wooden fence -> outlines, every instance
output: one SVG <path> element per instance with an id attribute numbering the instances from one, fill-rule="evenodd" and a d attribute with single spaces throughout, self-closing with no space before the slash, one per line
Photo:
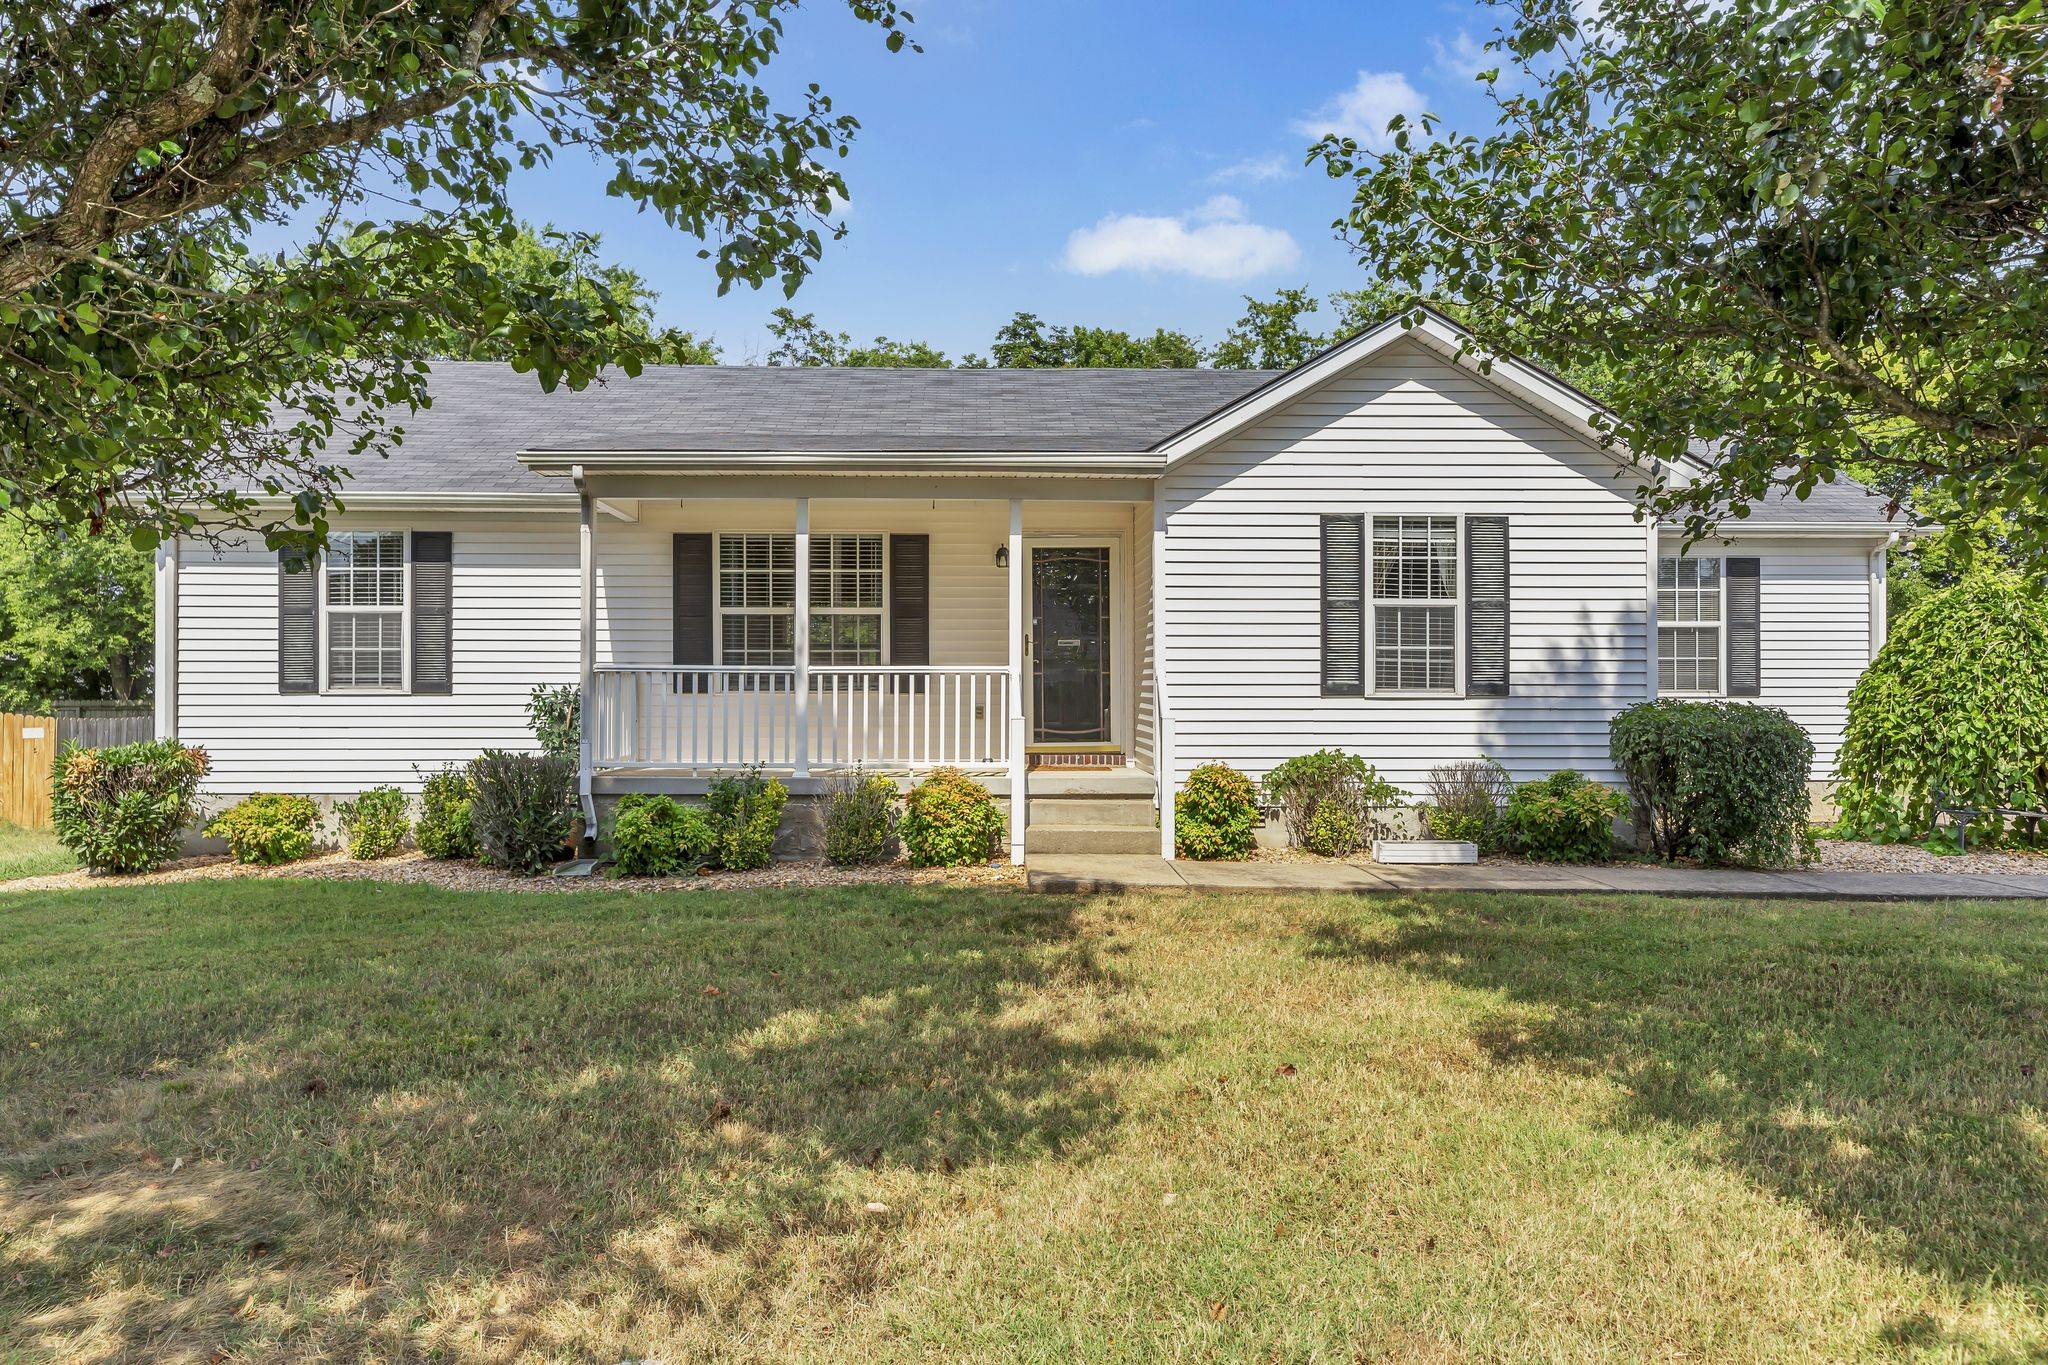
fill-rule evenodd
<path id="1" fill-rule="evenodd" d="M 45 828 L 51 824 L 50 792 L 52 767 L 58 750 L 56 718 L 0 712 L 0 821 L 30 828 Z"/>
<path id="2" fill-rule="evenodd" d="M 154 738 L 154 709 L 147 704 L 107 702 L 58 702 L 54 706 L 58 746 L 73 743 L 89 748 L 107 747 L 147 741 Z"/>

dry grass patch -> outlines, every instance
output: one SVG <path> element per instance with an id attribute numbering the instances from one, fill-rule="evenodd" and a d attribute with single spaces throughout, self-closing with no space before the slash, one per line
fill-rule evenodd
<path id="1" fill-rule="evenodd" d="M 888 887 L 722 895 L 467 896 L 419 887 L 256 881 L 0 897 L 0 1358 L 607 1359 L 2025 1359 L 2048 1349 L 2048 1096 L 2031 1060 L 2048 1051 L 2048 932 L 2028 909 L 1496 897 L 1056 899 L 970 889 Z"/>

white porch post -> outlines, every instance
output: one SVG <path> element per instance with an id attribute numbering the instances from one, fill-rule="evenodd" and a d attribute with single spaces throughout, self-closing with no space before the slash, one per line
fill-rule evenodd
<path id="1" fill-rule="evenodd" d="M 1009 500 L 1007 547 L 1009 600 L 1009 699 L 1007 723 L 1010 802 L 1010 853 L 1012 864 L 1023 865 L 1029 804 L 1027 796 L 1024 644 L 1025 576 L 1022 499 L 1014 497 Z"/>
<path id="2" fill-rule="evenodd" d="M 585 820 L 586 837 L 595 841 L 598 826 L 593 789 L 593 733 L 597 713 L 594 682 L 595 622 L 595 581 L 593 501 L 586 484 L 582 465 L 576 465 L 572 471 L 579 498 L 580 594 L 580 656 L 578 792 Z"/>
<path id="3" fill-rule="evenodd" d="M 154 717 L 155 737 L 159 739 L 175 737 L 178 729 L 178 595 L 179 539 L 174 536 L 158 544 L 155 563 L 154 640 Z"/>
<path id="4" fill-rule="evenodd" d="M 810 624 L 810 498 L 805 496 L 795 499 L 795 553 L 793 658 L 795 670 L 793 704 L 794 728 L 794 777 L 803 779 L 809 775 L 809 702 L 808 681 Z"/>
<path id="5" fill-rule="evenodd" d="M 1171 861 L 1176 855 L 1175 810 L 1175 737 L 1169 663 L 1169 633 L 1166 627 L 1169 615 L 1167 520 L 1164 499 L 1155 487 L 1151 549 L 1153 607 L 1152 611 L 1155 725 L 1155 763 L 1158 792 L 1158 821 L 1161 833 L 1161 857 Z"/>

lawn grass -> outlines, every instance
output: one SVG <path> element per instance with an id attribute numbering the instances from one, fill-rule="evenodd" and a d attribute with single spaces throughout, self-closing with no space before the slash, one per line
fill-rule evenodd
<path id="1" fill-rule="evenodd" d="M 1063 898 L 927 887 L 675 895 L 466 895 L 413 887 L 271 880 L 0 896 L 0 1359 L 253 1358 L 1028 1360 L 2026 1359 L 2048 1350 L 2048 922 L 2025 905 L 1862 905 L 1496 896 Z"/>
<path id="2" fill-rule="evenodd" d="M 77 863 L 72 854 L 59 843 L 52 831 L 25 828 L 0 821 L 0 882 L 30 877 L 56 874 L 75 870 Z"/>

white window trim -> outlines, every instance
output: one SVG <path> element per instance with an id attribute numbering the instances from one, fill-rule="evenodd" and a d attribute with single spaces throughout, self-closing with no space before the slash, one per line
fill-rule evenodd
<path id="1" fill-rule="evenodd" d="M 1667 620 L 1659 608 L 1656 638 L 1656 656 L 1651 663 L 1657 684 L 1657 695 L 1688 699 L 1726 698 L 1728 679 L 1728 579 L 1725 555 L 1704 555 L 1664 554 L 1659 550 L 1656 581 L 1658 593 L 1661 599 L 1662 583 L 1662 565 L 1665 560 L 1714 560 L 1717 564 L 1717 592 L 1718 614 L 1714 622 L 1680 620 L 1675 614 Z M 1707 628 L 1710 624 L 1716 632 L 1717 650 L 1716 676 L 1719 686 L 1714 689 L 1665 689 L 1662 684 L 1662 634 L 1668 629 Z"/>
<path id="2" fill-rule="evenodd" d="M 1363 667 L 1363 696 L 1391 700 L 1464 700 L 1466 687 L 1465 656 L 1467 584 L 1466 555 L 1467 511 L 1446 509 L 1404 508 L 1397 510 L 1364 510 L 1363 543 L 1364 576 Z M 1452 599 L 1383 599 L 1377 596 L 1373 572 L 1375 556 L 1375 519 L 1384 517 L 1449 518 L 1455 521 L 1457 537 L 1456 556 L 1457 591 Z M 1451 606 L 1453 610 L 1453 686 L 1448 689 L 1382 689 L 1377 686 L 1377 614 L 1382 602 L 1389 606 Z"/>
<path id="3" fill-rule="evenodd" d="M 810 538 L 813 545 L 823 536 L 879 536 L 882 541 L 883 599 L 879 609 L 809 607 L 808 616 L 880 613 L 881 621 L 881 665 L 811 664 L 811 673 L 891 666 L 893 647 L 890 606 L 893 588 L 890 543 L 893 533 L 866 529 L 839 529 L 824 531 L 812 530 Z M 792 621 L 792 641 L 794 646 L 794 603 L 788 608 L 724 607 L 721 581 L 722 543 L 726 536 L 780 536 L 789 539 L 794 547 L 795 533 L 792 529 L 737 529 L 715 532 L 712 552 L 713 580 L 712 586 L 714 667 L 726 667 L 723 623 L 727 615 L 788 615 Z M 793 664 L 747 665 L 759 669 L 794 668 Z"/>
<path id="4" fill-rule="evenodd" d="M 329 600 L 328 579 L 330 555 L 324 551 L 318 556 L 317 607 L 318 664 L 321 695 L 352 696 L 383 696 L 408 695 L 412 692 L 413 670 L 413 638 L 412 619 L 414 600 L 412 530 L 383 527 L 379 528 L 350 528 L 331 533 L 340 536 L 371 536 L 397 534 L 402 538 L 402 604 L 395 612 L 400 618 L 401 683 L 398 687 L 333 686 L 331 679 L 330 626 L 337 611 L 353 614 L 392 614 L 393 608 L 334 607 Z"/>

